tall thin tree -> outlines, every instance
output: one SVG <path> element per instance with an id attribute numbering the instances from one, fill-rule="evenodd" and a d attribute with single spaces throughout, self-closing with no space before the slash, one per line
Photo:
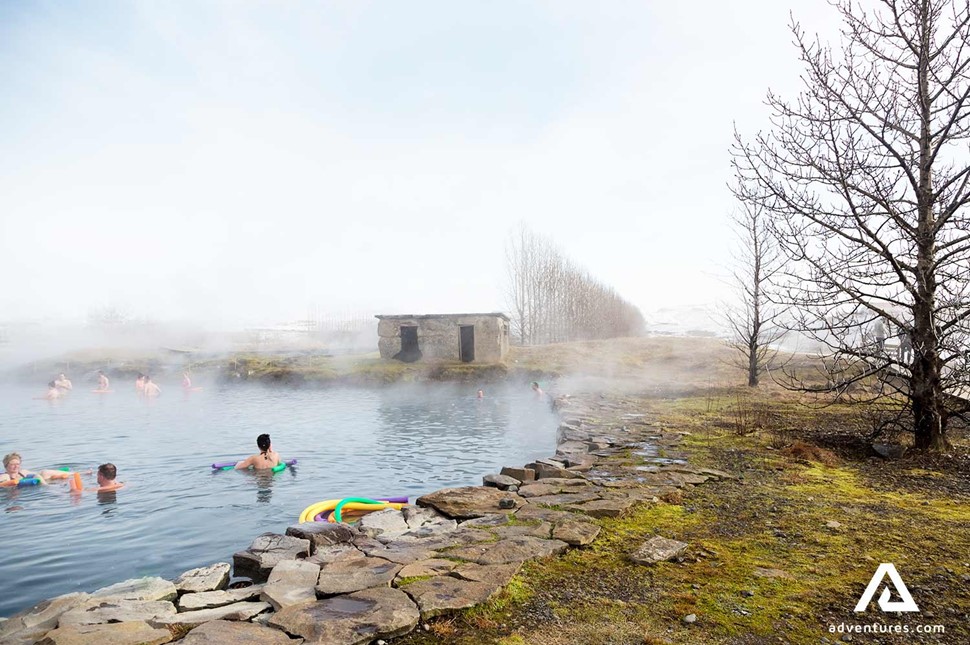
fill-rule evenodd
<path id="1" fill-rule="evenodd" d="M 779 323 L 779 311 L 770 301 L 771 281 L 782 267 L 782 258 L 777 243 L 771 236 L 763 207 L 750 201 L 740 200 L 740 210 L 733 212 L 731 218 L 737 239 L 732 280 L 737 300 L 725 306 L 723 315 L 730 332 L 729 344 L 741 358 L 740 367 L 746 371 L 749 387 L 758 387 L 761 375 L 768 369 L 769 362 L 778 354 L 777 342 L 785 335 L 785 330 Z"/>

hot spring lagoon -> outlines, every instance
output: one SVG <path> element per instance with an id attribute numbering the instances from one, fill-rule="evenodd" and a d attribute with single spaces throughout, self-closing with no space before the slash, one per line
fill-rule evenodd
<path id="1" fill-rule="evenodd" d="M 534 400 L 527 387 L 491 386 L 486 399 L 475 399 L 476 388 L 442 384 L 313 390 L 204 382 L 202 391 L 183 393 L 177 385 L 163 385 L 163 396 L 150 401 L 136 395 L 133 385 L 115 378 L 111 394 L 95 394 L 81 382 L 62 400 L 52 403 L 34 400 L 36 388 L 0 385 L 0 453 L 19 451 L 29 469 L 66 466 L 86 470 L 105 462 L 115 462 L 126 487 L 114 495 L 72 497 L 65 482 L 40 487 L 0 489 L 0 520 L 5 532 L 0 578 L 17 581 L 17 593 L 0 595 L 0 616 L 9 615 L 48 597 L 72 591 L 88 591 L 129 578 L 151 575 L 173 578 L 186 569 L 223 560 L 265 531 L 279 531 L 296 522 L 302 508 L 324 499 L 357 496 L 416 496 L 444 487 L 480 484 L 482 475 L 555 452 L 556 419 L 548 406 Z M 283 459 L 298 458 L 298 466 L 280 473 L 212 472 L 209 463 L 242 458 L 256 451 L 255 436 L 268 431 Z"/>

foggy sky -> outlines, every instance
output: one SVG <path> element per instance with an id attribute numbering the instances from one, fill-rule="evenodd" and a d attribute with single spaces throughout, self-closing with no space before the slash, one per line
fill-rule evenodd
<path id="1" fill-rule="evenodd" d="M 811 31 L 832 29 L 830 8 L 822 0 L 676 3 L 642 2 L 82 2 L 7 0 L 0 4 L 0 141 L 0 276 L 0 321 L 44 317 L 81 319 L 96 307 L 112 306 L 136 316 L 230 324 L 302 318 L 310 307 L 333 313 L 406 313 L 504 310 L 504 240 L 520 221 L 554 240 L 564 253 L 643 310 L 718 300 L 729 255 L 729 147 L 734 123 L 749 135 L 766 124 L 765 93 L 768 88 L 790 95 L 797 90 L 800 69 L 787 27 L 790 10 Z"/>

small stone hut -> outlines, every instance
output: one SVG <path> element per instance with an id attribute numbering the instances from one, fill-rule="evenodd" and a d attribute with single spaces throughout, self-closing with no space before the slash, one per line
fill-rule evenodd
<path id="1" fill-rule="evenodd" d="M 469 313 L 465 314 L 413 315 L 377 315 L 378 321 L 379 349 L 382 358 L 413 362 L 417 360 L 446 360 L 493 363 L 505 361 L 509 348 L 509 317 L 503 313 Z"/>

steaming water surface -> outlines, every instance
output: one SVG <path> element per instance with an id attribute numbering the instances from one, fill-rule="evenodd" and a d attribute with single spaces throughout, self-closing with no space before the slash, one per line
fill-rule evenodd
<path id="1" fill-rule="evenodd" d="M 127 488 L 105 498 L 89 492 L 73 499 L 63 481 L 46 487 L 0 488 L 0 575 L 6 590 L 0 597 L 0 616 L 7 616 L 42 599 L 74 591 L 88 591 L 132 577 L 157 575 L 171 579 L 189 568 L 227 560 L 263 531 L 283 532 L 311 502 L 348 496 L 420 495 L 442 487 L 481 484 L 481 475 L 496 472 L 504 465 L 518 465 L 554 453 L 556 420 L 546 404 L 532 398 L 527 386 L 492 389 L 484 400 L 476 400 L 473 390 L 446 386 L 381 390 L 341 389 L 318 391 L 212 386 L 187 394 L 170 385 L 156 401 L 142 400 L 127 384 L 101 396 L 78 384 L 66 399 L 53 403 L 30 399 L 44 390 L 0 387 L 0 454 L 18 450 L 30 470 L 67 466 L 89 469 L 107 461 L 115 463 Z M 298 458 L 298 468 L 273 475 L 236 472 L 211 472 L 209 463 L 241 458 L 256 451 L 255 436 L 268 431 L 283 459 Z M 84 478 L 86 486 L 96 486 L 92 476 Z"/>

